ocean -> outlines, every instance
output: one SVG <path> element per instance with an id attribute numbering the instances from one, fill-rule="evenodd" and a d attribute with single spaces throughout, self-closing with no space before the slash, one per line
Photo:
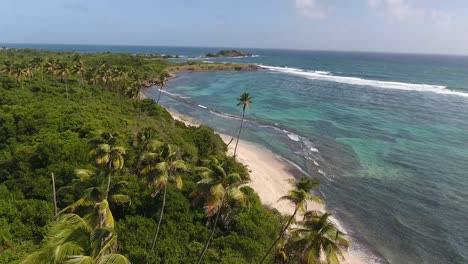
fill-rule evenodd
<path id="1" fill-rule="evenodd" d="M 180 74 L 169 82 L 166 95 L 160 100 L 163 105 L 226 134 L 236 135 L 242 108 L 236 106 L 236 99 L 244 90 L 253 96 L 253 103 L 246 113 L 246 122 L 241 138 L 262 145 L 296 166 L 302 173 L 321 180 L 320 193 L 326 200 L 327 206 L 350 236 L 354 247 L 371 257 L 374 263 L 468 263 L 468 137 L 468 57 L 458 56 L 309 51 L 241 49 L 259 56 L 245 58 L 213 59 L 217 61 L 260 64 L 264 69 L 253 72 L 201 72 Z M 4 44 L 8 47 L 24 47 L 87 52 L 101 52 L 160 53 L 176 55 L 197 56 L 220 50 L 220 48 L 60 45 L 34 45 Z M 150 89 L 145 94 L 151 98 L 156 98 L 158 90 Z"/>

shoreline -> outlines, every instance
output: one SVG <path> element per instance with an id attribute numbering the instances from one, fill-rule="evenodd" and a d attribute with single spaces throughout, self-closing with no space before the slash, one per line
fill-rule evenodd
<path id="1" fill-rule="evenodd" d="M 258 195 L 265 206 L 278 210 L 282 214 L 290 215 L 294 212 L 294 207 L 289 201 L 278 201 L 282 196 L 286 195 L 291 188 L 287 180 L 296 179 L 297 169 L 278 156 L 268 149 L 255 143 L 239 139 L 237 158 L 239 162 L 243 163 L 248 169 L 251 181 L 247 185 L 253 189 Z M 365 255 L 364 253 L 352 248 L 353 244 L 351 248 L 343 252 L 344 258 L 340 263 L 347 264 L 364 264 L 373 263 L 372 258 Z M 202 125 L 189 117 L 182 115 L 166 108 L 174 119 L 184 123 L 187 126 L 191 126 L 196 127 Z M 325 211 L 325 205 L 313 202 L 308 202 L 308 210 Z M 226 135 L 215 131 L 223 140 L 226 144 L 231 140 L 232 136 Z M 228 147 L 227 154 L 232 156 L 235 144 L 234 140 Z M 333 222 L 340 226 L 334 218 Z"/>

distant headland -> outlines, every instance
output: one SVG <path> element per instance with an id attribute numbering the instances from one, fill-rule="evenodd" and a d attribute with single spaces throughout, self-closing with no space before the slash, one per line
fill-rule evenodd
<path id="1" fill-rule="evenodd" d="M 247 53 L 237 50 L 222 50 L 217 53 L 213 54 L 214 53 L 209 53 L 204 56 L 208 58 L 227 57 L 252 57 L 253 55 L 254 54 Z"/>

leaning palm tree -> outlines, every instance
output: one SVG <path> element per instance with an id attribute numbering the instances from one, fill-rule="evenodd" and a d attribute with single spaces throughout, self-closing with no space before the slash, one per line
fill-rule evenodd
<path id="1" fill-rule="evenodd" d="M 236 145 L 234 151 L 234 158 L 236 155 L 237 148 L 239 141 L 240 136 L 242 129 L 243 123 L 245 115 L 245 112 L 246 108 L 250 107 L 252 100 L 251 102 L 252 97 L 250 97 L 249 93 L 245 92 L 237 99 L 238 103 L 238 106 L 242 105 L 243 109 L 243 112 L 240 127 L 237 138 Z"/>
<path id="2" fill-rule="evenodd" d="M 267 252 L 264 256 L 260 263 L 264 263 L 264 262 L 272 250 L 281 239 L 282 238 L 292 222 L 295 218 L 298 211 L 304 212 L 307 211 L 307 201 L 313 201 L 323 203 L 323 200 L 318 196 L 309 194 L 310 191 L 315 188 L 319 185 L 319 180 L 312 180 L 305 177 L 301 177 L 299 181 L 292 179 L 289 181 L 293 188 L 293 189 L 289 191 L 288 195 L 281 197 L 280 200 L 287 200 L 293 203 L 295 207 L 294 211 L 286 224 L 282 229 L 278 237 L 270 247 Z"/>
<path id="3" fill-rule="evenodd" d="M 60 62 L 57 66 L 57 74 L 59 77 L 60 75 L 62 80 L 65 84 L 66 96 L 68 99 L 68 78 L 70 75 L 70 71 L 66 62 Z"/>
<path id="4" fill-rule="evenodd" d="M 120 264 L 130 264 L 130 261 L 124 256 L 117 253 L 117 235 L 114 229 L 114 220 L 107 203 L 103 202 L 97 204 L 94 212 L 83 217 L 76 214 L 70 213 L 60 215 L 58 221 L 51 229 L 45 245 L 42 249 L 26 257 L 22 262 L 24 264 L 39 264 L 60 263 L 73 264 L 71 263 L 103 264 L 107 263 Z"/>
<path id="5" fill-rule="evenodd" d="M 213 237 L 218 221 L 223 210 L 226 212 L 234 201 L 243 206 L 247 206 L 247 197 L 240 188 L 245 182 L 237 172 L 233 171 L 229 163 L 221 163 L 214 158 L 209 161 L 205 161 L 206 166 L 197 168 L 202 178 L 201 180 L 197 182 L 197 188 L 191 195 L 194 199 L 205 198 L 204 207 L 206 216 L 212 220 L 211 232 L 206 242 L 203 250 L 198 260 L 198 264 L 201 263 L 205 253 L 206 252 Z M 210 218 L 215 217 L 214 221 Z"/>
<path id="6" fill-rule="evenodd" d="M 95 173 L 91 170 L 83 169 L 76 169 L 75 174 L 76 178 L 73 180 L 71 185 L 62 187 L 57 191 L 60 192 L 73 193 L 73 192 L 82 194 L 80 198 L 70 205 L 60 211 L 61 214 L 67 212 L 75 213 L 79 209 L 83 210 L 90 209 L 94 209 L 97 204 L 101 203 L 105 200 L 112 205 L 116 205 L 125 204 L 130 202 L 130 197 L 121 193 L 122 189 L 127 186 L 127 182 L 121 181 L 113 184 L 109 191 L 109 195 L 106 196 L 106 189 L 107 181 L 105 173 Z"/>
<path id="7" fill-rule="evenodd" d="M 114 230 L 114 219 L 109 206 L 109 202 L 120 203 L 129 201 L 128 195 L 116 194 L 106 197 L 104 190 L 104 181 L 102 175 L 95 174 L 89 170 L 80 169 L 75 171 L 75 174 L 79 180 L 74 182 L 72 186 L 62 188 L 58 191 L 70 191 L 70 189 L 81 189 L 86 188 L 82 197 L 69 206 L 60 211 L 56 224 L 52 228 L 45 247 L 39 251 L 27 257 L 22 263 L 94 263 L 98 264 L 111 263 L 130 263 L 123 255 L 116 254 L 117 244 L 117 234 Z M 85 212 L 84 218 L 75 213 L 78 211 Z"/>
<path id="8" fill-rule="evenodd" d="M 342 249 L 346 249 L 351 245 L 344 237 L 344 233 L 339 230 L 329 219 L 330 213 L 321 214 L 312 211 L 306 213 L 304 216 L 304 221 L 299 223 L 299 227 L 293 229 L 291 242 L 289 242 L 287 246 L 288 250 L 294 253 L 300 259 L 300 263 L 309 264 L 339 264 L 339 257 L 343 258 Z"/>
<path id="9" fill-rule="evenodd" d="M 123 155 L 125 155 L 125 148 L 116 146 L 117 141 L 117 137 L 115 137 L 109 133 L 102 133 L 98 136 L 90 141 L 93 145 L 93 149 L 90 151 L 90 155 L 94 158 L 96 163 L 102 166 L 107 169 L 107 180 L 106 197 L 108 195 L 111 183 L 111 177 L 114 171 L 123 169 L 124 163 L 124 159 Z"/>
<path id="10" fill-rule="evenodd" d="M 163 72 L 161 73 L 160 73 L 157 80 L 157 84 L 159 87 L 159 93 L 157 101 L 158 105 L 159 103 L 162 91 L 163 90 L 165 85 L 166 85 L 168 80 L 170 76 L 167 72 Z"/>
<path id="11" fill-rule="evenodd" d="M 163 189 L 163 200 L 157 228 L 155 233 L 151 250 L 154 251 L 156 244 L 164 212 L 166 201 L 167 184 L 170 182 L 174 182 L 177 188 L 181 190 L 183 183 L 180 173 L 187 171 L 187 166 L 183 160 L 181 160 L 171 145 L 165 144 L 159 148 L 154 152 L 150 152 L 143 155 L 141 160 L 142 168 L 140 174 L 148 178 L 153 182 L 154 188 L 151 196 L 154 197 Z"/>

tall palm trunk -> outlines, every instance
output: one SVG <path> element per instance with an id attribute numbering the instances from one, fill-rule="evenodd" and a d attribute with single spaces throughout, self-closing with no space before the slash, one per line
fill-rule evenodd
<path id="1" fill-rule="evenodd" d="M 164 86 L 160 86 L 158 99 L 157 100 L 158 105 L 159 103 L 160 99 L 163 87 Z"/>
<path id="2" fill-rule="evenodd" d="M 55 178 L 53 171 L 51 174 L 52 182 L 53 199 L 54 207 L 54 218 L 56 219 L 58 214 L 57 203 L 56 199 L 56 195 Z"/>
<path id="3" fill-rule="evenodd" d="M 204 255 L 208 248 L 215 231 L 217 223 L 219 219 L 221 211 L 224 201 L 225 194 L 224 194 L 221 200 L 221 204 L 216 216 L 215 221 L 212 226 L 212 229 L 209 237 L 201 254 L 199 258 L 197 263 L 200 264 L 202 261 Z"/>
<path id="4" fill-rule="evenodd" d="M 270 247 L 267 252 L 264 256 L 260 263 L 260 264 L 264 263 L 264 262 L 270 253 L 271 251 L 283 236 L 286 231 L 294 218 L 295 218 L 296 214 L 298 210 L 298 209 L 297 205 L 296 207 L 293 214 L 288 221 L 285 227 L 283 228 L 278 237 Z"/>
<path id="5" fill-rule="evenodd" d="M 243 110 L 242 120 L 241 118 L 241 123 L 239 131 L 237 138 L 236 145 L 234 151 L 234 158 L 236 157 L 236 153 L 239 141 L 240 135 L 242 130 L 243 124 L 245 113 L 245 107 Z"/>
<path id="6" fill-rule="evenodd" d="M 66 93 L 67 100 L 69 98 L 68 93 L 68 85 L 67 78 L 64 78 Z"/>
<path id="7" fill-rule="evenodd" d="M 153 240 L 152 249 L 150 250 L 154 251 L 155 246 L 156 246 L 158 234 L 160 229 L 160 227 L 162 220 L 165 207 L 166 200 L 166 196 L 167 182 L 164 186 L 163 201 L 162 207 L 158 223 L 155 235 Z"/>
<path id="8" fill-rule="evenodd" d="M 112 162 L 109 163 L 108 179 L 106 191 L 106 199 L 107 199 L 110 189 L 111 182 L 112 166 Z"/>

